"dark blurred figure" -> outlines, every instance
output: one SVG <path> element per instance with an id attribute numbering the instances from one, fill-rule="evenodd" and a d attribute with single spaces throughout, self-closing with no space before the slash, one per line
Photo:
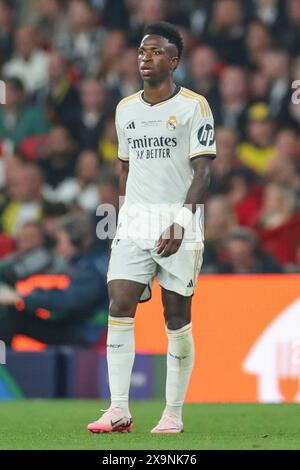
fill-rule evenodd
<path id="1" fill-rule="evenodd" d="M 70 206 L 76 206 L 88 212 L 94 212 L 99 202 L 98 195 L 98 190 L 96 182 L 100 174 L 100 161 L 98 153 L 92 150 L 84 150 L 79 155 L 75 170 L 75 174 L 74 177 L 67 178 L 58 185 L 52 192 L 49 198 L 57 202 L 61 202 Z"/>
<path id="2" fill-rule="evenodd" d="M 274 134 L 275 130 L 274 123 L 271 118 L 268 104 L 264 102 L 257 102 L 250 106 L 247 112 L 246 137 L 244 141 L 241 142 L 237 149 L 237 154 L 240 161 L 245 167 L 259 175 L 263 175 L 266 171 L 271 161 L 276 156 L 276 150 L 274 146 Z"/>
<path id="3" fill-rule="evenodd" d="M 76 138 L 77 128 L 77 124 L 80 114 L 80 98 L 78 88 L 74 85 L 70 74 L 68 68 L 67 62 L 59 52 L 54 51 L 49 54 L 49 76 L 47 89 L 45 89 L 45 94 L 44 101 L 47 108 L 49 118 L 53 124 L 60 124 L 65 127 L 70 131 L 74 138 Z"/>
<path id="4" fill-rule="evenodd" d="M 245 5 L 247 16 L 249 20 L 258 20 L 264 23 L 271 29 L 273 34 L 279 34 L 281 29 L 285 25 L 286 17 L 286 0 L 245 0 Z"/>
<path id="5" fill-rule="evenodd" d="M 43 148 L 39 148 L 38 161 L 38 165 L 45 177 L 45 182 L 54 188 L 68 177 L 73 177 L 76 163 L 76 145 L 69 132 L 67 129 L 61 126 L 57 126 L 52 129 Z"/>
<path id="6" fill-rule="evenodd" d="M 97 63 L 97 56 L 102 47 L 105 36 L 105 31 L 104 27 L 97 25 L 97 13 L 91 7 L 90 3 L 83 0 L 73 0 L 68 6 L 67 16 L 69 20 L 69 25 L 68 29 L 55 36 L 54 41 L 54 47 L 60 51 L 79 71 L 82 76 L 84 76 L 96 73 Z"/>
<path id="7" fill-rule="evenodd" d="M 24 87 L 20 79 L 16 78 L 10 78 L 5 80 L 6 86 L 6 105 L 0 107 L 0 142 L 6 140 L 5 141 L 10 143 L 11 151 L 26 138 L 28 137 L 46 134 L 48 132 L 49 128 L 43 109 L 37 106 L 33 106 L 26 103 L 26 97 Z"/>
<path id="8" fill-rule="evenodd" d="M 164 0 L 141 0 L 137 1 L 133 0 L 127 0 L 127 4 L 131 10 L 129 22 L 129 27 L 128 36 L 130 41 L 132 45 L 137 47 L 142 37 L 143 31 L 146 25 L 154 22 L 161 21 L 166 19 L 166 12 L 167 2 Z"/>
<path id="9" fill-rule="evenodd" d="M 90 346 L 96 343 L 106 330 L 98 324 L 100 316 L 106 315 L 108 304 L 106 281 L 107 256 L 97 254 L 91 245 L 93 236 L 89 220 L 83 215 L 71 215 L 61 221 L 57 229 L 57 246 L 56 253 L 69 262 L 68 277 L 57 277 L 58 286 L 46 289 L 42 287 L 33 289 L 29 294 L 23 295 L 12 289 L 0 288 L 0 305 L 9 309 L 6 314 L 0 321 L 0 337 L 8 346 L 16 334 L 25 335 L 47 344 L 62 345 Z"/>
<path id="10" fill-rule="evenodd" d="M 295 192 L 291 187 L 290 182 L 286 185 L 279 184 L 274 182 L 270 182 L 265 186 L 258 228 L 260 240 L 264 249 L 273 255 L 281 265 L 294 262 L 296 254 L 296 246 L 300 237 L 300 212 L 296 205 L 296 196 Z"/>
<path id="11" fill-rule="evenodd" d="M 227 127 L 236 128 L 241 136 L 243 136 L 245 131 L 245 124 L 247 103 L 248 91 L 247 75 L 242 67 L 230 66 L 225 68 L 220 78 L 219 91 L 219 104 L 214 109 L 214 116 L 216 124 Z"/>
<path id="12" fill-rule="evenodd" d="M 14 42 L 15 14 L 14 3 L 10 0 L 0 0 L 0 67 L 11 58 L 13 52 Z"/>
<path id="13" fill-rule="evenodd" d="M 223 184 L 227 176 L 235 169 L 239 166 L 239 164 L 236 155 L 237 135 L 236 131 L 232 128 L 228 127 L 218 127 L 216 133 L 216 140 L 218 156 L 213 162 L 212 167 L 212 175 L 210 189 L 210 193 L 216 193 L 221 192 L 223 188 Z"/>
<path id="14" fill-rule="evenodd" d="M 244 12 L 242 2 L 235 0 L 216 0 L 213 7 L 213 11 L 211 20 L 203 37 L 203 40 L 217 51 L 221 60 L 226 64 L 239 65 L 244 65 L 246 57 L 245 53 L 244 34 L 244 20 L 243 16 Z"/>
<path id="15" fill-rule="evenodd" d="M 0 262 L 0 281 L 13 286 L 19 281 L 23 280 L 33 275 L 43 273 L 62 273 L 66 272 L 66 264 L 62 262 L 59 258 L 53 256 L 52 252 L 47 246 L 47 237 L 45 232 L 41 223 L 37 222 L 30 222 L 23 225 L 16 237 L 17 250 L 16 254 L 7 257 Z"/>
<path id="16" fill-rule="evenodd" d="M 98 150 L 101 136 L 103 132 L 107 112 L 106 105 L 106 89 L 104 83 L 95 79 L 84 79 L 80 87 L 81 105 L 81 112 L 80 119 L 77 124 L 77 138 L 80 150 L 88 148 L 89 149 Z"/>
<path id="17" fill-rule="evenodd" d="M 291 98 L 290 95 L 291 88 L 290 71 L 290 58 L 288 52 L 280 49 L 272 49 L 272 50 L 265 52 L 262 58 L 261 71 L 268 83 L 268 98 L 270 109 L 270 114 L 274 120 L 279 117 L 289 104 Z"/>
<path id="18" fill-rule="evenodd" d="M 3 69 L 3 74 L 5 78 L 16 77 L 23 81 L 26 91 L 30 96 L 34 97 L 47 85 L 47 78 L 48 56 L 46 52 L 38 48 L 36 31 L 30 26 L 20 25 L 16 31 L 15 36 L 15 46 L 14 55 L 10 61 L 6 63 Z"/>
<path id="19" fill-rule="evenodd" d="M 104 127 L 103 134 L 100 140 L 99 145 L 99 149 L 101 156 L 102 162 L 105 164 L 114 164 L 118 158 L 117 159 L 118 151 L 118 142 L 115 124 L 115 117 L 114 113 L 108 116 Z"/>
<path id="20" fill-rule="evenodd" d="M 30 164 L 19 164 L 15 163 L 12 168 L 13 172 L 8 172 L 7 177 L 7 191 L 6 198 L 0 206 L 0 222 L 4 233 L 12 235 L 17 235 L 22 226 L 27 222 L 38 221 L 42 216 L 43 192 L 42 194 L 43 184 L 43 180 L 42 173 L 36 165 Z"/>
<path id="21" fill-rule="evenodd" d="M 257 70 L 261 67 L 262 62 L 264 53 L 271 49 L 274 45 L 274 39 L 271 34 L 270 29 L 263 23 L 259 21 L 252 21 L 248 26 L 246 30 L 246 64 L 250 69 Z"/>
<path id="22" fill-rule="evenodd" d="M 66 13 L 66 7 L 69 0 L 37 0 L 36 5 L 35 18 L 34 23 L 40 45 L 44 48 L 51 49 L 53 40 L 58 36 L 66 32 L 69 26 L 69 22 Z"/>
<path id="23" fill-rule="evenodd" d="M 100 2 L 92 0 L 96 7 L 98 2 L 104 4 L 102 12 L 103 24 L 105 24 L 108 29 L 116 29 L 127 30 L 129 23 L 129 12 L 126 4 L 126 0 L 105 0 Z"/>
<path id="24" fill-rule="evenodd" d="M 300 54 L 300 4 L 299 0 L 285 0 L 287 16 L 287 21 L 285 25 L 284 24 L 280 33 L 282 40 L 283 44 L 292 56 L 296 56 Z"/>
<path id="25" fill-rule="evenodd" d="M 237 274 L 277 273 L 281 273 L 282 270 L 279 264 L 270 256 L 263 252 L 260 248 L 257 240 L 253 232 L 240 228 L 231 234 L 228 238 L 225 245 L 225 252 L 227 261 L 220 265 L 220 273 Z"/>
<path id="26" fill-rule="evenodd" d="M 197 93 L 204 95 L 208 101 L 214 114 L 220 99 L 218 91 L 218 81 L 217 72 L 218 60 L 216 52 L 213 48 L 206 46 L 199 46 L 191 52 L 189 65 L 190 71 L 191 89 Z"/>

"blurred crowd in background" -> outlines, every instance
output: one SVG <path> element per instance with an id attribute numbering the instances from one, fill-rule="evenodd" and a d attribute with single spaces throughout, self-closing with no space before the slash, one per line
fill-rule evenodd
<path id="1" fill-rule="evenodd" d="M 8 256 L 23 256 L 41 247 L 55 254 L 55 223 L 68 214 L 85 214 L 96 227 L 96 208 L 101 202 L 118 206 L 118 181 L 117 138 L 114 123 L 115 106 L 120 99 L 141 89 L 142 85 L 137 66 L 137 50 L 145 24 L 161 20 L 169 21 L 178 27 L 184 39 L 185 54 L 175 74 L 175 82 L 203 95 L 208 99 L 215 118 L 218 157 L 214 162 L 212 182 L 206 204 L 206 248 L 202 273 L 261 273 L 300 272 L 300 104 L 292 101 L 292 82 L 300 79 L 300 0 L 89 0 L 0 0 L 0 62 L 1 78 L 6 84 L 6 105 L 0 108 L 0 257 L 7 262 Z M 97 240 L 95 253 L 107 253 L 110 244 Z M 52 262 L 44 265 L 44 271 L 55 269 Z"/>

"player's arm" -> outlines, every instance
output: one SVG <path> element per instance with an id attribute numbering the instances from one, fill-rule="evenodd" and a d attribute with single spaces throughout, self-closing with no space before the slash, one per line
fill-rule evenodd
<path id="1" fill-rule="evenodd" d="M 211 172 L 211 161 L 216 157 L 216 148 L 214 130 L 214 120 L 209 105 L 205 99 L 199 96 L 199 100 L 195 108 L 190 130 L 190 160 L 194 170 L 194 175 L 192 183 L 188 191 L 184 205 L 175 219 L 173 225 L 164 232 L 160 238 L 158 244 L 158 253 L 165 257 L 174 254 L 180 247 L 184 233 L 184 227 L 187 227 L 191 221 L 193 215 L 196 211 L 198 205 L 203 203 L 205 195 L 209 185 Z"/>
<path id="2" fill-rule="evenodd" d="M 121 167 L 119 179 L 119 196 L 125 196 L 127 179 L 128 177 L 129 168 L 129 164 L 126 162 L 121 162 Z"/>
<path id="3" fill-rule="evenodd" d="M 194 175 L 192 183 L 188 191 L 184 205 L 186 207 L 187 205 L 190 210 L 195 213 L 198 205 L 204 203 L 204 199 L 206 194 L 209 187 L 211 176 L 211 170 L 212 162 L 211 158 L 206 158 L 202 156 L 200 158 L 196 158 L 191 161 L 194 171 Z"/>
<path id="4" fill-rule="evenodd" d="M 194 174 L 192 183 L 188 191 L 184 205 L 184 211 L 188 211 L 195 214 L 198 205 L 203 203 L 207 191 L 210 183 L 211 173 L 211 166 L 212 162 L 211 158 L 206 158 L 202 156 L 201 157 L 193 159 L 191 163 L 194 170 Z M 158 242 L 158 253 L 163 257 L 167 257 L 177 252 L 182 242 L 184 231 L 183 226 L 175 222 L 162 234 Z M 186 212 L 182 213 L 186 216 L 187 221 L 190 213 Z"/>
<path id="5" fill-rule="evenodd" d="M 128 142 L 124 133 L 123 124 L 122 111 L 122 107 L 118 106 L 116 112 L 115 122 L 118 139 L 118 157 L 120 161 L 121 168 L 119 178 L 119 196 L 125 196 L 126 186 L 129 169 L 129 153 Z"/>

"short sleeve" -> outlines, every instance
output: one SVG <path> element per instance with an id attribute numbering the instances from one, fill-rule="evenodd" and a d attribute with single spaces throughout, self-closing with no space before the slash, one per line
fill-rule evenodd
<path id="1" fill-rule="evenodd" d="M 189 156 L 191 160 L 202 157 L 208 157 L 214 159 L 216 156 L 216 145 L 215 136 L 214 121 L 212 113 L 208 103 L 204 97 L 198 97 L 200 98 L 195 109 L 191 127 L 190 140 L 190 154 Z"/>
<path id="2" fill-rule="evenodd" d="M 125 137 L 123 129 L 120 123 L 120 114 L 119 109 L 117 106 L 115 121 L 116 128 L 118 139 L 118 157 L 121 161 L 128 162 L 129 160 L 129 152 L 128 143 L 126 137 Z"/>

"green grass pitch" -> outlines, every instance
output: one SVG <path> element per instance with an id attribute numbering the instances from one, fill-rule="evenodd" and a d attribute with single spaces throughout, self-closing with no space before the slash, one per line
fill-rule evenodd
<path id="1" fill-rule="evenodd" d="M 111 450 L 170 450 L 241 449 L 300 449 L 300 405 L 294 404 L 272 405 L 246 404 L 193 404 L 185 406 L 184 415 L 185 432 L 179 435 L 167 435 L 153 436 L 148 432 L 156 424 L 163 408 L 163 402 L 133 402 L 131 408 L 134 420 L 134 431 L 130 434 L 89 434 L 85 426 L 100 415 L 100 409 L 107 407 L 107 403 L 96 401 L 62 400 L 60 401 L 17 401 L 0 403 L 0 449 L 78 449 Z"/>

